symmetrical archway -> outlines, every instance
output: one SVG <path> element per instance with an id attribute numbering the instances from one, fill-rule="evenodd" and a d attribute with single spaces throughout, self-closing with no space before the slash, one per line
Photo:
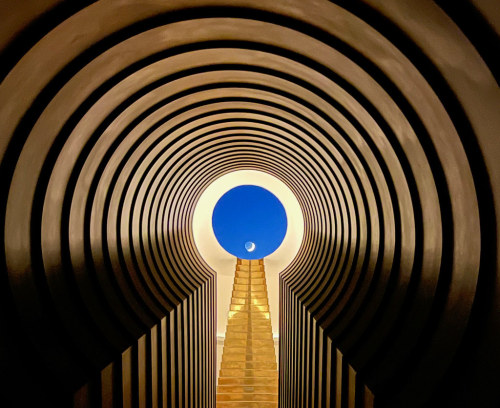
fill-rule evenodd
<path id="1" fill-rule="evenodd" d="M 373 403 L 382 406 L 494 406 L 499 372 L 500 289 L 497 270 L 500 130 L 498 71 L 494 58 L 500 30 L 494 2 L 396 1 L 209 0 L 60 2 L 47 0 L 30 3 L 3 1 L 6 24 L 2 24 L 2 81 L 0 85 L 0 127 L 2 258 L 2 360 L 6 368 L 5 399 L 28 405 L 36 398 L 53 406 L 106 404 L 109 396 L 117 404 L 205 407 L 214 406 L 215 275 L 196 250 L 192 229 L 193 208 L 206 187 L 219 177 L 237 170 L 256 170 L 270 174 L 285 183 L 295 195 L 304 213 L 304 240 L 296 257 L 281 275 L 280 407 L 359 406 Z"/>

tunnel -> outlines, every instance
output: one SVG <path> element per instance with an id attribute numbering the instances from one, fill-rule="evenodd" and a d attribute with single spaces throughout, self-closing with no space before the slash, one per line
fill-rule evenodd
<path id="1" fill-rule="evenodd" d="M 500 202 L 500 12 L 497 0 L 169 0 L 25 0 L 0 0 L 0 209 L 1 241 L 0 328 L 1 407 L 216 407 L 216 310 L 217 274 L 197 248 L 192 229 L 196 205 L 207 188 L 223 176 L 239 171 L 260 171 L 286 185 L 299 203 L 304 231 L 298 250 L 279 275 L 279 407 L 396 408 L 426 407 L 498 407 L 500 403 L 500 292 L 498 242 Z"/>

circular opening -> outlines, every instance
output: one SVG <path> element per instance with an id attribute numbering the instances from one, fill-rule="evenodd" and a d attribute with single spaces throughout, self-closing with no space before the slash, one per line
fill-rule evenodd
<path id="1" fill-rule="evenodd" d="M 217 241 L 229 253 L 241 259 L 261 259 L 273 253 L 282 243 L 287 231 L 287 218 L 285 210 L 282 204 L 276 196 L 264 188 L 253 185 L 243 185 L 234 188 L 225 193 L 218 201 L 215 206 L 212 217 L 212 225 Z"/>
<path id="2" fill-rule="evenodd" d="M 201 257 L 212 270 L 217 272 L 219 285 L 223 286 L 223 277 L 228 279 L 228 284 L 232 285 L 234 274 L 234 256 L 222 247 L 215 236 L 212 224 L 212 217 L 215 206 L 221 197 L 230 190 L 236 187 L 244 185 L 252 185 L 261 187 L 275 195 L 285 208 L 287 220 L 287 228 L 285 237 L 279 248 L 273 253 L 266 257 L 266 273 L 271 277 L 275 277 L 289 265 L 296 256 L 301 246 L 304 234 L 304 221 L 301 207 L 294 193 L 282 181 L 271 175 L 263 172 L 252 170 L 238 170 L 223 175 L 212 181 L 204 190 L 197 200 L 192 219 L 192 229 L 195 245 Z M 226 289 L 220 289 L 219 293 L 225 293 Z M 221 320 L 225 319 L 226 315 L 222 315 Z M 247 241 L 255 242 L 258 247 L 258 243 L 248 239 Z M 273 312 L 276 317 L 277 312 Z"/>

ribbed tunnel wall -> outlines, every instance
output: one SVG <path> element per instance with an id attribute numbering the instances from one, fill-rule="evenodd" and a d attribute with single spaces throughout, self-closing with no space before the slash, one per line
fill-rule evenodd
<path id="1" fill-rule="evenodd" d="M 13 406 L 153 406 L 213 407 L 215 403 L 215 275 L 202 260 L 192 238 L 191 221 L 197 198 L 212 181 L 229 172 L 244 169 L 264 171 L 287 183 L 303 209 L 305 231 L 300 253 L 281 275 L 280 352 L 280 407 L 344 407 L 497 406 L 500 359 L 500 290 L 497 277 L 500 101 L 495 53 L 500 49 L 498 9 L 493 2 L 375 1 L 164 1 L 30 2 L 3 1 L 1 11 L 0 157 L 1 161 L 0 213 L 2 228 L 1 341 L 2 401 Z"/>

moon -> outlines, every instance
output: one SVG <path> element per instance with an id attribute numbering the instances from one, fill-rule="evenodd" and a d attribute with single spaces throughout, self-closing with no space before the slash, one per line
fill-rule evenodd
<path id="1" fill-rule="evenodd" d="M 254 251 L 256 247 L 255 243 L 249 241 L 245 243 L 245 248 L 248 252 L 252 252 Z"/>

